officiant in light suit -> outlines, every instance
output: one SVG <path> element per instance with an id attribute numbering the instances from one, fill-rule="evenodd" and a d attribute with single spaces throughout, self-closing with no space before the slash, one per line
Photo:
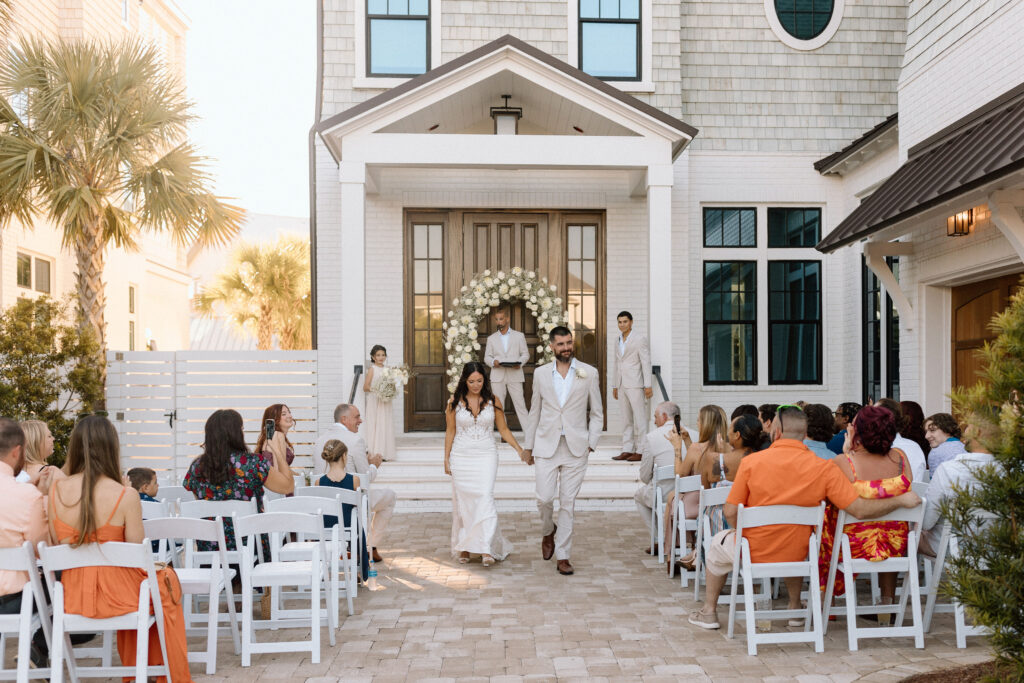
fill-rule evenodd
<path id="1" fill-rule="evenodd" d="M 617 315 L 617 324 L 620 331 L 615 347 L 612 377 L 613 398 L 621 401 L 624 423 L 622 442 L 622 452 L 613 460 L 640 461 L 650 419 L 650 400 L 653 394 L 650 346 L 646 336 L 633 330 L 633 315 L 626 310 Z"/>
<path id="2" fill-rule="evenodd" d="M 521 426 L 525 424 L 527 413 L 524 397 L 524 376 L 523 365 L 529 360 L 529 352 L 525 336 L 522 332 L 510 329 L 510 310 L 506 307 L 500 307 L 494 314 L 494 320 L 498 330 L 488 337 L 485 349 L 484 363 L 490 369 L 490 381 L 493 394 L 500 404 L 505 405 L 507 415 L 508 405 L 505 401 L 507 391 Z"/>

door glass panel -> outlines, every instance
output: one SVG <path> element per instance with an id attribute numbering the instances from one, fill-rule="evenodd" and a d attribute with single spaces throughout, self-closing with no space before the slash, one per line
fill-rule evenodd
<path id="1" fill-rule="evenodd" d="M 442 251 L 443 233 L 443 229 L 441 225 L 429 225 L 429 254 L 426 254 L 429 258 L 441 260 L 443 256 Z"/>

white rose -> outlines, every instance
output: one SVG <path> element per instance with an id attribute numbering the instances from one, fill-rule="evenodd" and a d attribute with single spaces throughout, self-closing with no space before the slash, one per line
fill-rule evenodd
<path id="1" fill-rule="evenodd" d="M 447 313 L 448 317 L 454 317 L 454 312 L 450 311 Z"/>
<path id="2" fill-rule="evenodd" d="M 478 342 L 474 342 L 473 345 L 474 350 L 480 350 L 481 347 L 479 343 Z"/>
<path id="3" fill-rule="evenodd" d="M 556 297 L 554 300 L 555 305 L 560 305 L 562 304 L 562 300 L 560 297 Z"/>
<path id="4" fill-rule="evenodd" d="M 585 379 L 587 378 L 587 374 L 584 369 L 578 368 L 577 367 L 576 374 L 577 378 L 581 379 Z"/>
<path id="5" fill-rule="evenodd" d="M 500 302 L 500 301 L 497 297 L 493 297 L 490 302 L 490 306 L 497 306 Z"/>
<path id="6" fill-rule="evenodd" d="M 473 359 L 470 353 L 467 352 L 462 354 L 462 360 L 465 364 L 469 362 Z"/>
<path id="7" fill-rule="evenodd" d="M 535 296 L 531 296 L 529 300 L 530 303 L 533 304 L 537 303 L 537 297 Z"/>
<path id="8" fill-rule="evenodd" d="M 509 294 L 514 297 L 516 297 L 520 295 L 520 291 L 521 291 L 519 287 L 512 287 L 510 290 Z"/>
<path id="9" fill-rule="evenodd" d="M 512 269 L 512 273 L 516 275 L 518 275 L 522 272 L 522 268 L 518 266 L 514 266 Z"/>
<path id="10" fill-rule="evenodd" d="M 455 348 L 456 353 L 460 353 L 462 352 L 464 347 L 461 344 L 457 344 Z"/>
<path id="11" fill-rule="evenodd" d="M 544 346 L 540 345 L 538 345 L 537 348 L 538 353 L 543 353 L 545 349 L 544 350 Z"/>
<path id="12" fill-rule="evenodd" d="M 482 315 L 482 311 L 480 307 L 477 307 L 475 310 L 475 314 L 478 316 Z"/>
<path id="13" fill-rule="evenodd" d="M 508 284 L 511 286 L 516 284 L 516 279 L 513 277 L 508 280 Z"/>
<path id="14" fill-rule="evenodd" d="M 536 274 L 535 271 L 530 271 L 527 273 L 527 277 L 532 280 L 536 278 Z"/>
<path id="15" fill-rule="evenodd" d="M 477 329 L 473 329 L 469 331 L 469 335 L 468 335 L 470 339 L 477 339 L 478 335 L 478 333 Z"/>
<path id="16" fill-rule="evenodd" d="M 461 287 L 460 292 L 462 293 L 466 293 L 464 292 L 468 291 L 468 286 L 465 285 Z"/>
<path id="17" fill-rule="evenodd" d="M 499 293 L 505 295 L 503 294 L 508 294 L 509 290 L 509 288 L 506 284 L 502 284 L 499 288 Z"/>
<path id="18" fill-rule="evenodd" d="M 458 306 L 459 302 L 459 298 L 455 298 L 454 300 L 453 298 L 453 306 Z"/>
<path id="19" fill-rule="evenodd" d="M 489 277 L 488 277 L 484 279 L 484 286 L 490 288 L 493 284 L 493 280 Z"/>
<path id="20" fill-rule="evenodd" d="M 491 273 L 492 272 L 488 269 L 486 269 L 483 273 L 484 276 L 489 276 Z"/>
<path id="21" fill-rule="evenodd" d="M 544 310 L 549 310 L 552 306 L 552 302 L 550 298 L 545 297 L 541 302 L 541 305 Z"/>
<path id="22" fill-rule="evenodd" d="M 469 314 L 464 314 L 461 319 L 463 323 L 468 324 L 472 322 L 472 318 Z M 464 333 L 464 330 L 461 332 Z"/>
<path id="23" fill-rule="evenodd" d="M 454 363 L 454 356 L 452 355 L 448 355 L 448 362 L 451 363 L 449 364 Z"/>

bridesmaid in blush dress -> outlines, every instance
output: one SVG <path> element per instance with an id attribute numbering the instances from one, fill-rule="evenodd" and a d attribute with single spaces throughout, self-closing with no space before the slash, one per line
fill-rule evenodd
<path id="1" fill-rule="evenodd" d="M 388 356 L 385 347 L 378 344 L 372 347 L 370 356 L 372 361 L 366 374 L 363 387 L 365 398 L 366 416 L 365 414 L 367 451 L 372 454 L 378 454 L 386 461 L 395 459 L 395 444 L 393 426 L 392 401 L 380 399 L 374 391 L 383 379 L 382 371 Z"/>

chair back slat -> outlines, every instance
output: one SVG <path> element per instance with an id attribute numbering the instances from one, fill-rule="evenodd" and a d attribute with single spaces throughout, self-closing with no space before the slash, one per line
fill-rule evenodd
<path id="1" fill-rule="evenodd" d="M 186 517 L 164 517 L 144 520 L 144 527 L 146 536 L 153 540 L 169 539 L 174 540 L 187 539 L 210 542 L 219 542 L 220 536 L 219 530 L 220 518 L 215 521 Z"/>
<path id="2" fill-rule="evenodd" d="M 170 503 L 165 500 L 159 500 L 155 501 L 140 501 L 142 508 L 142 516 L 143 520 L 155 518 L 162 518 L 170 516 Z"/>
<path id="3" fill-rule="evenodd" d="M 246 516 L 257 513 L 257 506 L 256 499 L 246 501 L 236 500 L 215 501 L 211 500 L 198 500 L 182 501 L 179 506 L 179 514 L 184 517 L 199 518 L 213 518 L 219 516 L 225 517 L 232 516 Z"/>
<path id="4" fill-rule="evenodd" d="M 286 532 L 305 533 L 317 535 L 322 532 L 322 518 L 311 514 L 296 512 L 267 512 L 238 518 L 234 522 L 236 538 L 246 537 L 264 533 L 279 533 Z"/>
<path id="5" fill-rule="evenodd" d="M 744 529 L 775 525 L 803 525 L 816 527 L 820 525 L 824 511 L 824 504 L 818 506 L 808 507 L 789 505 L 774 505 L 747 507 L 743 504 L 739 505 L 737 525 Z"/>
<path id="6" fill-rule="evenodd" d="M 714 488 L 702 489 L 700 493 L 700 500 L 699 507 L 704 508 L 718 506 L 725 504 L 730 491 L 730 487 L 720 487 Z"/>
<path id="7" fill-rule="evenodd" d="M 675 480 L 675 490 L 676 494 L 682 494 L 701 490 L 702 488 L 701 475 L 691 475 L 693 476 L 680 477 Z"/>
<path id="8" fill-rule="evenodd" d="M 156 498 L 161 501 L 173 502 L 178 500 L 185 501 L 195 500 L 195 495 L 183 486 L 161 486 L 158 491 Z"/>
<path id="9" fill-rule="evenodd" d="M 362 497 L 364 494 L 359 491 L 353 491 L 330 486 L 309 486 L 295 489 L 295 497 L 316 497 L 334 500 L 340 495 L 342 504 L 357 505 L 361 504 Z"/>
<path id="10" fill-rule="evenodd" d="M 923 498 L 925 495 L 930 485 L 927 481 L 918 480 L 912 482 L 911 486 L 911 490 L 919 496 Z"/>
<path id="11" fill-rule="evenodd" d="M 674 479 L 675 475 L 675 469 L 674 465 L 669 465 L 667 466 L 655 466 L 653 474 L 653 481 L 655 484 Z"/>
<path id="12" fill-rule="evenodd" d="M 837 528 L 842 528 L 840 524 L 844 525 L 849 523 L 876 522 L 892 521 L 913 523 L 911 524 L 920 525 L 923 520 L 926 499 L 922 498 L 921 503 L 913 508 L 898 508 L 885 515 L 863 519 L 858 518 L 849 513 L 841 509 L 837 524 Z"/>
<path id="13" fill-rule="evenodd" d="M 31 544 L 27 541 L 20 546 L 5 548 L 0 548 L 0 570 L 30 573 L 36 571 L 36 564 Z"/>
<path id="14" fill-rule="evenodd" d="M 153 568 L 153 560 L 149 538 L 137 544 L 120 542 L 92 543 L 76 547 L 70 545 L 40 546 L 40 557 L 47 572 L 54 572 L 85 567 L 123 567 L 147 570 Z"/>

